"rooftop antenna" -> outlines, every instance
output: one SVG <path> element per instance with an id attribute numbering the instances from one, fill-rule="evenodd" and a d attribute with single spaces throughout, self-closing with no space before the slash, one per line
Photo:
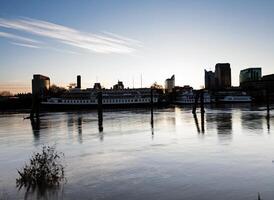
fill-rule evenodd
<path id="1" fill-rule="evenodd" d="M 133 75 L 132 81 L 133 85 L 133 90 L 134 88 L 134 77 Z"/>

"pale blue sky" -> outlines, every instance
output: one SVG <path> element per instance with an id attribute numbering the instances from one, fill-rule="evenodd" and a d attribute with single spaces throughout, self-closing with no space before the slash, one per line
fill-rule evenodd
<path id="1" fill-rule="evenodd" d="M 134 78 L 135 87 L 140 86 L 140 73 L 143 78 L 143 86 L 149 86 L 156 81 L 162 85 L 165 79 L 175 73 L 177 86 L 188 84 L 198 88 L 204 84 L 204 69 L 213 69 L 217 62 L 231 62 L 233 85 L 238 85 L 239 70 L 249 67 L 262 67 L 264 74 L 274 73 L 274 11 L 274 1 L 230 0 L 191 0 L 187 1 L 163 0 L 115 0 L 47 1 L 26 1 L 0 0 L 0 90 L 22 91 L 29 90 L 32 74 L 39 73 L 50 76 L 52 83 L 64 86 L 76 81 L 76 75 L 82 74 L 83 87 L 91 87 L 96 80 L 102 82 L 104 86 L 109 87 L 116 83 L 118 79 L 124 81 L 126 86 L 132 87 Z"/>

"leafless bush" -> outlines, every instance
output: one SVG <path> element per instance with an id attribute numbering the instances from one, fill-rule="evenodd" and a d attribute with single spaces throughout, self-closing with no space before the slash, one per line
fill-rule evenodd
<path id="1" fill-rule="evenodd" d="M 55 151 L 55 147 L 45 146 L 42 148 L 42 152 L 34 153 L 30 160 L 30 163 L 25 165 L 22 170 L 18 170 L 19 176 L 16 180 L 17 186 L 20 190 L 23 186 L 27 188 L 27 192 L 31 188 L 33 189 L 38 187 L 38 189 L 53 188 L 57 186 L 65 180 L 64 172 L 64 168 L 61 162 L 65 154 Z"/>

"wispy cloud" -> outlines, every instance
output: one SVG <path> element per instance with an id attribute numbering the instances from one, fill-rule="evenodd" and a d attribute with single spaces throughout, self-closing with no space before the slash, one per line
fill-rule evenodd
<path id="1" fill-rule="evenodd" d="M 31 48 L 41 48 L 41 47 L 30 44 L 23 43 L 11 42 L 11 44 L 18 46 L 26 47 Z"/>
<path id="2" fill-rule="evenodd" d="M 0 30 L 0 37 L 2 37 L 10 39 L 17 41 L 29 43 L 35 44 L 36 42 L 36 44 L 40 43 L 42 43 L 36 40 L 25 37 L 20 36 L 13 34 L 5 32 L 1 32 Z"/>
<path id="3" fill-rule="evenodd" d="M 140 47 L 140 42 L 129 38 L 123 37 L 106 32 L 103 34 L 93 34 L 79 31 L 75 29 L 68 27 L 45 21 L 28 18 L 16 19 L 6 19 L 0 18 L 0 27 L 12 29 L 22 31 L 44 37 L 50 38 L 55 40 L 64 44 L 99 53 L 121 53 L 126 54 L 131 53 L 135 51 L 137 47 Z"/>
<path id="4" fill-rule="evenodd" d="M 76 55 L 80 55 L 81 54 L 77 52 L 64 49 L 56 48 L 52 47 L 48 47 L 47 49 L 62 53 L 72 54 Z"/>

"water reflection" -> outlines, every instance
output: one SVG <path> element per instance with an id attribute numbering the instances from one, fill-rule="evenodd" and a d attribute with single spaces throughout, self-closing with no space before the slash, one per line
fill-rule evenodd
<path id="1" fill-rule="evenodd" d="M 39 199 L 43 200 L 60 199 L 64 199 L 64 185 L 60 185 L 52 188 L 37 188 L 39 187 L 31 188 L 22 188 L 18 190 L 22 192 L 24 193 L 24 200 L 30 200 L 35 199 L 39 200 Z"/>
<path id="2" fill-rule="evenodd" d="M 99 132 L 103 132 L 103 111 L 100 109 L 98 109 L 98 128 Z"/>
<path id="3" fill-rule="evenodd" d="M 267 127 L 269 133 L 270 130 L 270 115 L 267 115 L 266 119 L 267 121 Z"/>
<path id="4" fill-rule="evenodd" d="M 199 115 L 201 115 L 201 121 L 199 125 L 199 119 L 198 121 L 197 114 L 195 113 L 193 113 L 193 117 L 195 122 L 196 128 L 198 133 L 205 133 L 205 127 L 204 129 L 205 125 L 205 119 L 204 112 L 203 112 Z M 201 124 L 201 128 L 200 130 L 200 126 Z"/>
<path id="5" fill-rule="evenodd" d="M 78 134 L 78 139 L 79 143 L 83 143 L 82 132 L 82 117 L 81 114 L 78 118 L 77 122 Z"/>
<path id="6" fill-rule="evenodd" d="M 221 108 L 207 107 L 204 117 L 198 111 L 196 116 L 191 114 L 191 108 L 186 107 L 159 109 L 140 109 L 116 111 L 104 111 L 104 115 L 96 111 L 86 112 L 54 113 L 47 113 L 38 120 L 30 121 L 26 120 L 22 122 L 22 117 L 15 115 L 0 118 L 0 148 L 4 153 L 0 154 L 0 176 L 3 182 L 9 183 L 15 180 L 16 168 L 20 168 L 28 156 L 37 147 L 33 143 L 33 139 L 44 144 L 58 144 L 58 148 L 65 153 L 68 167 L 68 180 L 65 199 L 72 195 L 72 199 L 89 199 L 87 198 L 102 199 L 102 194 L 106 195 L 106 199 L 120 199 L 122 191 L 125 199 L 138 199 L 137 194 L 142 194 L 149 199 L 159 199 L 167 193 L 166 197 L 184 199 L 217 199 L 250 199 L 249 191 L 247 195 L 241 192 L 245 190 L 256 191 L 258 185 L 249 183 L 260 181 L 260 185 L 268 185 L 267 189 L 259 188 L 262 193 L 268 192 L 273 182 L 274 171 L 271 166 L 274 136 L 273 134 L 266 135 L 274 125 L 272 110 L 267 118 L 266 110 L 252 109 L 246 107 L 234 108 Z M 215 191 L 221 191 L 221 196 L 215 196 Z M 207 133 L 197 137 L 197 132 L 202 134 L 203 130 Z M 197 190 L 191 186 L 195 185 L 203 190 Z M 250 134 L 251 130 L 258 132 L 260 134 Z M 22 199 L 14 192 L 15 199 Z M 56 199 L 55 196 L 48 196 L 48 199 Z M 225 194 L 236 194 L 235 198 Z M 155 196 L 151 196 L 151 191 L 155 191 Z M 184 188 L 183 193 L 177 188 Z M 257 170 L 261 173 L 253 173 Z"/>
<path id="7" fill-rule="evenodd" d="M 34 140 L 35 145 L 37 145 L 40 139 L 40 119 L 39 117 L 37 118 L 30 118 L 32 130 L 33 134 Z"/>
<path id="8" fill-rule="evenodd" d="M 215 130 L 216 130 L 217 134 L 219 139 L 225 141 L 230 141 L 232 138 L 232 111 L 230 110 L 210 110 L 208 114 L 206 111 L 206 118 L 207 128 L 207 132 L 211 132 Z"/>
<path id="9" fill-rule="evenodd" d="M 199 122 L 196 114 L 193 114 L 194 119 L 197 131 L 198 133 L 202 132 L 200 130 Z"/>
<path id="10" fill-rule="evenodd" d="M 151 129 L 152 139 L 154 138 L 154 118 L 153 107 L 151 107 L 151 120 L 150 121 L 151 125 Z"/>
<path id="11" fill-rule="evenodd" d="M 230 112 L 226 112 L 228 113 L 217 113 L 216 115 L 217 129 L 217 133 L 220 134 L 231 134 L 232 132 L 232 113 Z"/>
<path id="12" fill-rule="evenodd" d="M 259 113 L 255 111 L 256 112 L 246 112 L 242 111 L 241 114 L 241 123 L 243 128 L 253 130 L 262 130 L 263 128 L 263 120 L 264 116 Z"/>

